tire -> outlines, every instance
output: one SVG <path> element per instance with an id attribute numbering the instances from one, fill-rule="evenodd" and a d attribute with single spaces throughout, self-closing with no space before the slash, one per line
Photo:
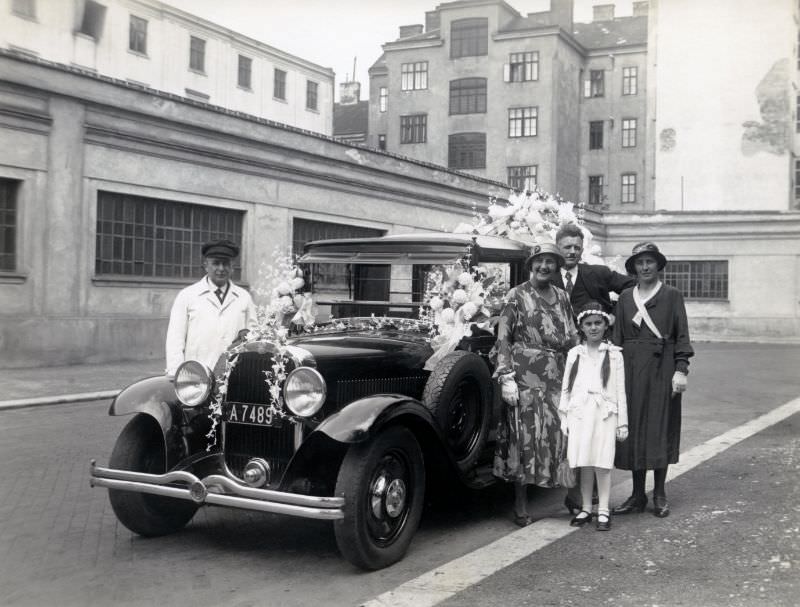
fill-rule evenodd
<path id="1" fill-rule="evenodd" d="M 425 489 L 425 468 L 421 449 L 414 435 L 405 427 L 393 426 L 382 432 L 369 442 L 350 445 L 340 468 L 336 485 L 336 495 L 345 498 L 344 517 L 334 523 L 335 536 L 340 552 L 349 562 L 363 569 L 374 570 L 386 567 L 402 559 L 418 527 L 422 512 Z"/>
<path id="2" fill-rule="evenodd" d="M 109 498 L 113 509 L 119 521 L 132 532 L 147 537 L 154 537 L 169 534 L 181 529 L 190 521 L 198 508 L 194 502 L 143 493 L 110 489 Z M 115 444 L 109 463 L 111 468 L 158 474 L 166 472 L 164 440 L 160 427 L 149 415 L 137 414 L 123 429 Z"/>
<path id="3" fill-rule="evenodd" d="M 422 402 L 434 415 L 442 431 L 449 450 L 453 456 L 460 471 L 465 474 L 474 467 L 485 446 L 490 428 L 492 410 L 491 405 L 491 379 L 487 364 L 476 354 L 465 351 L 455 351 L 446 355 L 436 366 L 429 377 L 423 392 Z"/>

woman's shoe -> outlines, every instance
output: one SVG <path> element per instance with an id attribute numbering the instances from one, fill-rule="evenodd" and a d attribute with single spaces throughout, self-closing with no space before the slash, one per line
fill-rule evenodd
<path id="1" fill-rule="evenodd" d="M 513 520 L 516 525 L 520 527 L 525 527 L 531 524 L 533 521 L 528 514 L 521 515 L 514 512 Z"/>
<path id="2" fill-rule="evenodd" d="M 668 516 L 670 512 L 669 505 L 666 496 L 654 496 L 653 499 L 654 510 L 653 512 L 656 517 L 663 518 Z"/>
<path id="3" fill-rule="evenodd" d="M 647 502 L 647 498 L 644 494 L 640 496 L 632 495 L 620 505 L 612 509 L 612 514 L 617 515 L 622 515 L 629 514 L 635 511 L 641 512 L 645 509 Z"/>
<path id="4" fill-rule="evenodd" d="M 592 520 L 592 513 L 582 510 L 570 521 L 570 526 L 577 527 L 581 527 L 588 523 Z"/>
<path id="5" fill-rule="evenodd" d="M 569 511 L 570 515 L 574 515 L 582 510 L 582 505 L 574 502 L 568 494 L 564 500 L 564 505 L 567 509 Z"/>
<path id="6" fill-rule="evenodd" d="M 599 531 L 606 531 L 610 530 L 611 524 L 611 520 L 609 515 L 605 513 L 602 513 L 597 515 L 596 529 Z"/>

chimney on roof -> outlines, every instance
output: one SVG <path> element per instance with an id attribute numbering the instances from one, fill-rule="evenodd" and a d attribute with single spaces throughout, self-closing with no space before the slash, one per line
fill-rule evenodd
<path id="1" fill-rule="evenodd" d="M 399 27 L 399 36 L 401 39 L 420 34 L 424 32 L 424 26 L 421 24 L 414 24 L 412 25 L 404 25 Z"/>
<path id="2" fill-rule="evenodd" d="M 441 25 L 440 18 L 440 14 L 438 10 L 431 11 L 427 11 L 425 14 L 425 31 L 428 32 L 440 29 Z"/>
<path id="3" fill-rule="evenodd" d="M 572 33 L 573 27 L 573 0 L 551 0 L 550 5 L 550 15 L 549 19 L 551 24 L 560 26 L 564 31 Z"/>
<path id="4" fill-rule="evenodd" d="M 615 4 L 604 4 L 602 5 L 597 5 L 593 6 L 593 21 L 607 21 L 614 19 Z"/>
<path id="5" fill-rule="evenodd" d="M 358 103 L 360 100 L 360 83 L 354 80 L 340 83 L 340 96 L 339 101 L 340 105 L 350 105 Z"/>
<path id="6" fill-rule="evenodd" d="M 649 9 L 649 0 L 634 1 L 632 7 L 634 17 L 647 16 Z"/>

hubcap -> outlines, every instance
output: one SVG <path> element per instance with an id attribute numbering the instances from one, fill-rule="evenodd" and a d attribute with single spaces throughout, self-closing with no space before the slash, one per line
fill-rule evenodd
<path id="1" fill-rule="evenodd" d="M 367 497 L 370 516 L 367 525 L 369 533 L 375 542 L 381 545 L 390 545 L 402 530 L 408 517 L 408 511 L 410 502 L 413 497 L 410 493 L 409 484 L 410 480 L 407 460 L 401 453 L 396 452 L 385 455 L 379 463 L 372 478 Z"/>
<path id="2" fill-rule="evenodd" d="M 402 512 L 405 506 L 406 488 L 405 483 L 400 479 L 395 479 L 390 484 L 387 491 L 386 502 L 386 510 L 388 515 L 393 518 L 397 518 Z"/>

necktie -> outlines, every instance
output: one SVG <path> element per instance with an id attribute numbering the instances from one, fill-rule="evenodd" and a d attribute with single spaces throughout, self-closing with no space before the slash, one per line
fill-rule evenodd
<path id="1" fill-rule="evenodd" d="M 570 272 L 566 272 L 565 275 L 565 289 L 569 295 L 570 294 L 573 288 L 573 285 L 572 276 Z"/>
<path id="2" fill-rule="evenodd" d="M 219 300 L 220 304 L 223 303 L 225 294 L 224 293 L 221 288 L 218 288 L 215 292 Z"/>

